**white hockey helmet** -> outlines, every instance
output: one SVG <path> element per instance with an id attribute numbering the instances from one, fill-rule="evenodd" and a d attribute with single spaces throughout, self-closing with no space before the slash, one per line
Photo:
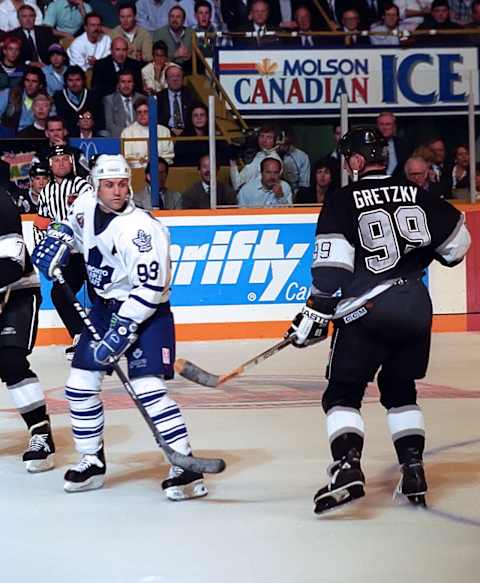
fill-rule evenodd
<path id="1" fill-rule="evenodd" d="M 101 154 L 96 160 L 91 172 L 92 182 L 95 191 L 98 192 L 100 181 L 104 179 L 117 178 L 128 178 L 130 190 L 131 190 L 131 170 L 129 165 L 125 158 L 121 154 L 115 155 Z"/>
<path id="2" fill-rule="evenodd" d="M 91 172 L 91 182 L 100 204 L 103 204 L 98 197 L 98 193 L 101 180 L 116 178 L 127 178 L 128 180 L 130 197 L 129 195 L 127 206 L 122 213 L 115 213 L 118 214 L 122 214 L 126 212 L 131 212 L 135 207 L 133 200 L 133 192 L 131 182 L 131 169 L 125 158 L 121 154 L 115 155 L 101 154 L 96 160 Z"/>

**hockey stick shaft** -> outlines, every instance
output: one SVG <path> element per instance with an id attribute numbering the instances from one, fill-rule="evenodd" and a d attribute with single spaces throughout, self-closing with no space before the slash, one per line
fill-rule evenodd
<path id="1" fill-rule="evenodd" d="M 199 458 L 182 454 L 174 450 L 165 440 L 158 430 L 141 402 L 138 398 L 127 376 L 123 371 L 117 361 L 113 361 L 111 365 L 125 389 L 141 414 L 151 431 L 158 445 L 164 452 L 170 463 L 183 469 L 198 473 L 220 473 L 225 469 L 226 465 L 223 459 L 215 458 Z M 54 270 L 54 277 L 64 291 L 72 305 L 79 315 L 95 342 L 101 341 L 101 337 L 89 317 L 82 305 L 75 296 L 66 281 L 60 269 L 58 268 Z"/>
<path id="2" fill-rule="evenodd" d="M 245 362 L 231 371 L 223 375 L 217 375 L 208 372 L 191 362 L 184 359 L 177 359 L 175 363 L 175 369 L 177 373 L 195 383 L 210 387 L 216 387 L 241 374 L 250 368 L 259 364 L 279 352 L 292 343 L 292 338 L 289 337 L 277 343 L 273 346 Z"/>

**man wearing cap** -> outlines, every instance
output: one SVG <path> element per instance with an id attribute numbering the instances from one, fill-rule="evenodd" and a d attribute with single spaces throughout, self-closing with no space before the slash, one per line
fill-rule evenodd
<path id="1" fill-rule="evenodd" d="M 64 76 L 69 60 L 66 52 L 62 45 L 58 43 L 54 43 L 48 47 L 48 64 L 43 69 L 47 84 L 47 88 L 49 95 L 53 96 L 55 92 L 63 90 L 65 85 Z"/>
<path id="2" fill-rule="evenodd" d="M 31 166 L 29 170 L 29 178 L 30 185 L 28 189 L 9 187 L 9 192 L 14 201 L 20 209 L 21 214 L 37 213 L 39 195 L 42 189 L 48 184 L 51 175 L 48 166 L 37 163 Z"/>
<path id="3" fill-rule="evenodd" d="M 35 20 L 36 14 L 34 9 L 31 5 L 25 4 L 18 9 L 18 17 L 20 26 L 12 31 L 12 35 L 20 39 L 22 43 L 20 58 L 26 65 L 33 64 L 39 66 L 43 66 L 48 63 L 48 55 L 49 46 L 56 41 L 51 28 L 47 26 L 35 26 Z"/>

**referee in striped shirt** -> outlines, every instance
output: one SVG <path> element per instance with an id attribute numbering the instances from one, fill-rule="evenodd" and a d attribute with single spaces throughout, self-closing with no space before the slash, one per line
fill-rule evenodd
<path id="1" fill-rule="evenodd" d="M 44 237 L 50 223 L 65 220 L 70 207 L 77 197 L 83 194 L 93 192 L 93 188 L 87 180 L 75 174 L 75 160 L 73 152 L 68 146 L 62 145 L 52 146 L 47 157 L 52 176 L 51 180 L 40 192 L 38 203 L 38 214 L 34 222 L 34 240 L 37 245 Z M 67 354 L 72 354 L 78 337 L 83 327 L 83 322 L 58 284 L 54 281 L 51 294 L 52 301 L 60 317 L 73 340 L 72 346 L 66 349 Z M 75 253 L 70 256 L 69 263 L 63 270 L 64 277 L 75 294 L 81 289 L 87 278 L 83 256 L 79 253 Z"/>

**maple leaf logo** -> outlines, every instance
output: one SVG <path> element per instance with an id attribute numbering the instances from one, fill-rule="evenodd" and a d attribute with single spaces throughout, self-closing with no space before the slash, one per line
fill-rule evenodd
<path id="1" fill-rule="evenodd" d="M 257 72 L 261 75 L 274 75 L 278 68 L 278 64 L 268 58 L 264 58 L 260 63 L 256 65 Z"/>

